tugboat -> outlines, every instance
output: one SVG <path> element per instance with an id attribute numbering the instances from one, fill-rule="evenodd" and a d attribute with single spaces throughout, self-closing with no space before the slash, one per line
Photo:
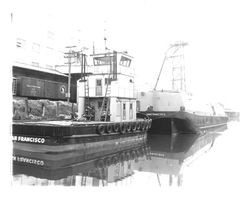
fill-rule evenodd
<path id="1" fill-rule="evenodd" d="M 170 52 L 170 55 L 166 53 L 161 69 L 154 88 L 152 91 L 144 92 L 139 92 L 138 98 L 140 102 L 140 112 L 152 119 L 152 126 L 149 132 L 156 133 L 165 133 L 169 134 L 178 133 L 190 133 L 205 132 L 214 128 L 226 125 L 228 120 L 222 104 L 216 103 L 215 104 L 209 103 L 205 104 L 201 102 L 186 91 L 185 80 L 185 68 L 183 62 L 183 57 L 182 51 L 186 43 L 180 42 L 170 46 L 167 52 Z M 172 59 L 173 64 L 172 69 L 172 90 L 158 90 L 156 89 L 164 64 L 167 59 Z M 175 61 L 177 57 L 178 61 Z"/>
<path id="2" fill-rule="evenodd" d="M 92 149 L 94 148 L 101 149 L 106 146 L 112 146 L 130 141 L 142 140 L 140 138 L 146 138 L 147 131 L 151 124 L 151 120 L 137 118 L 136 113 L 136 98 L 134 92 L 134 68 L 131 63 L 133 58 L 126 53 L 113 51 L 100 54 L 95 54 L 91 55 L 93 61 L 93 65 L 87 67 L 86 55 L 79 52 L 75 55 L 81 60 L 81 72 L 75 73 L 75 77 L 79 77 L 77 83 L 77 91 L 78 117 L 72 120 L 42 121 L 14 121 L 12 129 L 13 136 L 14 148 L 27 151 L 31 150 L 38 152 L 57 152 L 70 151 L 82 149 Z M 69 96 L 70 94 L 65 93 L 65 96 Z M 70 77 L 74 77 L 73 72 Z"/>

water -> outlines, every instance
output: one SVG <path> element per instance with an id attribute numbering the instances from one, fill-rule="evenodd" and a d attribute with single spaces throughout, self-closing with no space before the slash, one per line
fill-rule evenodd
<path id="1" fill-rule="evenodd" d="M 127 147 L 122 150 L 109 152 L 92 155 L 87 153 L 74 152 L 55 155 L 45 154 L 36 154 L 19 152 L 13 156 L 13 185 L 37 185 L 41 186 L 46 185 L 79 186 L 129 186 L 162 187 L 174 187 L 191 188 L 199 186 L 201 188 L 234 187 L 247 187 L 248 170 L 248 163 L 247 159 L 249 142 L 247 137 L 241 129 L 240 123 L 236 122 L 228 123 L 228 129 L 222 132 L 216 132 L 216 131 L 201 135 L 187 134 L 172 136 L 148 136 L 147 142 L 129 148 Z"/>

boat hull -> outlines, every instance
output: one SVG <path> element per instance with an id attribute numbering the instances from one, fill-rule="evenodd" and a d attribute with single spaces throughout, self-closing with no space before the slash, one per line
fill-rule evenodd
<path id="1" fill-rule="evenodd" d="M 225 116 L 207 116 L 194 114 L 187 112 L 183 112 L 179 111 L 181 112 L 154 112 L 146 113 L 147 117 L 148 115 L 152 120 L 152 125 L 149 131 L 147 132 L 152 133 L 168 134 L 179 133 L 197 133 L 209 131 L 217 129 L 221 127 L 225 127 L 227 124 L 228 118 Z"/>
<path id="2" fill-rule="evenodd" d="M 107 122 L 85 122 L 59 121 L 29 122 L 13 123 L 12 131 L 13 139 L 13 148 L 19 150 L 46 153 L 56 153 L 80 150 L 104 150 L 111 147 L 119 148 L 119 146 L 125 143 L 128 144 L 145 140 L 147 135 L 147 131 L 151 120 L 137 120 L 139 121 L 127 122 L 119 122 L 115 123 Z"/>

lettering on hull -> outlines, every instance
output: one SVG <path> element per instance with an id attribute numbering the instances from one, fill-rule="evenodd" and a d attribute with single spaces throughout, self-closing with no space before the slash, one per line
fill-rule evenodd
<path id="1" fill-rule="evenodd" d="M 33 159 L 24 157 L 14 156 L 13 157 L 13 161 L 21 162 L 26 163 L 27 163 L 35 165 L 43 166 L 44 165 L 44 161 L 40 160 Z"/>
<path id="2" fill-rule="evenodd" d="M 20 136 L 13 136 L 13 140 L 12 138 L 13 141 L 22 142 L 26 142 L 35 143 L 44 144 L 45 142 L 45 138 L 32 137 Z"/>

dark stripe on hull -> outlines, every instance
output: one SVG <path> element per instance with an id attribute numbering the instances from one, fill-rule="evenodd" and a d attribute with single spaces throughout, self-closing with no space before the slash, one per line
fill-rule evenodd
<path id="1" fill-rule="evenodd" d="M 95 138 L 89 137 L 83 137 L 81 142 L 77 142 L 72 139 L 74 143 L 67 143 L 59 144 L 61 143 L 55 144 L 34 144 L 30 143 L 14 142 L 13 144 L 13 148 L 17 150 L 20 150 L 41 153 L 60 153 L 74 151 L 100 151 L 108 149 L 113 147 L 118 148 L 120 148 L 124 146 L 124 144 L 128 146 L 135 143 L 141 143 L 141 142 L 146 140 L 147 134 L 146 132 L 137 132 L 137 133 L 121 135 L 116 135 L 96 136 Z"/>
<path id="2" fill-rule="evenodd" d="M 193 114 L 186 112 L 173 112 L 155 113 L 151 113 L 153 112 L 147 114 L 152 120 L 152 125 L 150 131 L 149 129 L 149 133 L 167 134 L 180 133 L 197 133 L 210 130 L 227 125 L 228 118 L 225 116 L 204 116 Z"/>

